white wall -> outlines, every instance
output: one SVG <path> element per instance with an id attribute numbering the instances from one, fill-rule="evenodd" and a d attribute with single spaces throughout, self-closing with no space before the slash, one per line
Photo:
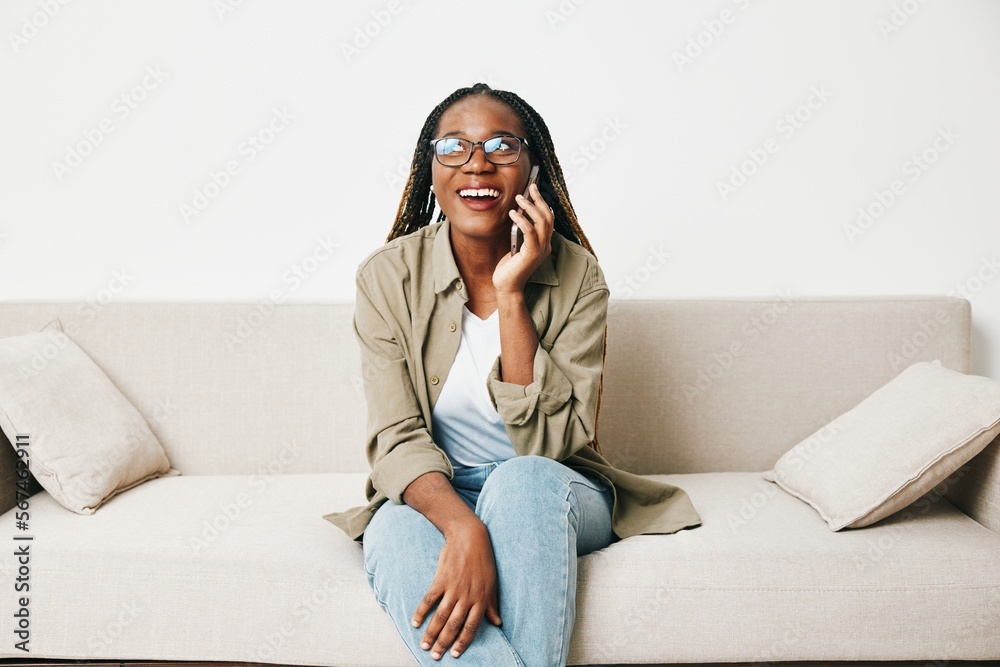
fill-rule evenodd
<path id="1" fill-rule="evenodd" d="M 5 0 L 0 5 L 0 189 L 0 299 L 101 300 L 112 291 L 122 300 L 258 300 L 279 289 L 287 301 L 353 301 L 355 267 L 389 233 L 418 131 L 431 108 L 455 89 L 482 80 L 519 94 L 545 117 L 570 182 L 572 199 L 613 290 L 612 298 L 684 298 L 764 295 L 949 294 L 961 287 L 972 303 L 976 331 L 973 372 L 1000 379 L 1000 200 L 997 196 L 1000 144 L 1000 3 L 987 0 L 620 2 L 606 0 L 484 3 L 405 0 L 353 3 L 312 0 L 149 0 L 111 1 Z M 186 221 L 179 211 L 231 161 L 240 169 L 205 209 Z M 313 254 L 321 240 L 336 247 L 305 281 L 287 281 L 289 269 Z M 861 208 L 875 208 L 896 179 L 897 193 L 884 213 L 851 237 L 846 232 Z M 726 197 L 718 189 L 753 153 L 767 160 Z M 519 37 L 508 45 L 489 41 L 499 25 L 518 25 Z M 266 131 L 270 122 L 279 129 L 260 151 L 250 149 L 246 138 Z M 376 34 L 350 57 L 343 48 L 367 28 Z M 74 148 L 87 154 L 69 172 L 57 168 Z"/>

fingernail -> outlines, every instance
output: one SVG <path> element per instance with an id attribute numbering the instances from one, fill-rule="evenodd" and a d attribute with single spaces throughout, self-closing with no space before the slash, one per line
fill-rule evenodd
<path id="1" fill-rule="evenodd" d="M 519 194 L 517 194 L 515 198 L 518 201 L 525 201 L 525 197 L 523 195 Z"/>
<path id="2" fill-rule="evenodd" d="M 419 627 L 419 623 L 416 619 L 412 619 L 410 623 L 414 626 L 412 627 Z"/>
<path id="3" fill-rule="evenodd" d="M 451 652 L 451 654 L 454 658 L 458 658 L 460 654 L 459 653 L 457 649 L 453 649 Z"/>
<path id="4" fill-rule="evenodd" d="M 423 650 L 427 650 L 430 649 L 430 645 L 427 641 L 423 642 L 420 645 Z"/>
<path id="5" fill-rule="evenodd" d="M 441 658 L 441 653 L 435 651 L 431 654 L 433 659 L 438 660 Z"/>

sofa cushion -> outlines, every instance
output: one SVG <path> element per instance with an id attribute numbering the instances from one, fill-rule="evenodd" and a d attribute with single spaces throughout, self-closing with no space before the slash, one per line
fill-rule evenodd
<path id="1" fill-rule="evenodd" d="M 750 472 L 651 476 L 688 490 L 705 523 L 694 531 L 630 537 L 580 559 L 577 617 L 569 664 L 855 659 L 984 659 L 1000 655 L 1000 639 L 985 612 L 1000 613 L 1000 536 L 972 521 L 939 496 L 863 531 L 832 533 L 814 510 Z M 110 501 L 95 515 L 82 516 L 63 511 L 45 492 L 31 498 L 32 517 L 41 528 L 31 563 L 32 656 L 52 658 L 202 660 L 302 664 L 411 665 L 413 661 L 368 586 L 360 546 L 322 518 L 322 512 L 362 504 L 365 473 L 258 476 L 177 476 L 153 480 Z M 0 614 L 12 618 L 14 595 L 0 596 Z M 0 561 L 8 573 L 15 571 L 14 556 L 8 553 Z M 0 657 L 23 657 L 4 641 Z M 13 515 L 0 515 L 0 524 L 12 525 Z"/>
<path id="2" fill-rule="evenodd" d="M 962 374 L 933 362 L 915 362 L 867 398 L 786 452 L 763 477 L 815 508 L 833 531 L 867 526 L 905 508 L 976 455 L 1000 433 L 1000 382 L 981 376 Z"/>
<path id="3" fill-rule="evenodd" d="M 107 376 L 81 348 L 63 332 L 58 320 L 53 320 L 36 333 L 0 339 L 0 427 L 12 445 L 26 455 L 29 470 L 44 489 L 65 508 L 81 514 L 91 514 L 112 496 L 158 476 L 180 474 L 171 467 L 163 448 L 145 420 Z M 26 436 L 19 447 L 18 435 Z"/>

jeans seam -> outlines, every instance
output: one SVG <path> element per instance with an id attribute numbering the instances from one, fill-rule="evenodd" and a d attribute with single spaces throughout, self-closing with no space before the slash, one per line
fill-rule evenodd
<path id="1" fill-rule="evenodd" d="M 561 624 L 559 634 L 559 648 L 556 656 L 558 664 L 566 664 L 566 656 L 562 655 L 562 651 L 569 648 L 563 645 L 567 625 L 570 621 L 569 617 L 569 572 L 570 566 L 568 561 L 561 571 L 562 579 L 562 591 L 561 598 L 567 601 L 566 605 L 561 612 Z M 580 483 L 576 480 L 571 480 L 567 485 L 567 492 L 565 500 L 569 506 L 570 512 L 566 514 L 566 526 L 565 530 L 566 540 L 566 552 L 567 559 L 577 559 L 576 546 L 577 536 L 570 531 L 569 515 L 573 514 L 576 524 L 573 528 L 573 533 L 577 533 L 579 526 L 579 518 L 576 514 L 573 503 L 569 501 L 569 496 L 573 494 L 569 484 Z M 577 585 L 574 579 L 573 586 Z"/>
<path id="2" fill-rule="evenodd" d="M 507 646 L 510 651 L 510 653 L 518 667 L 525 667 L 518 654 L 502 629 L 500 629 L 499 635 L 503 640 Z"/>

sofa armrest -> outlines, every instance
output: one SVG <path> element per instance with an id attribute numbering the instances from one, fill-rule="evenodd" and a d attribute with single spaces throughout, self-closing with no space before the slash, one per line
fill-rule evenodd
<path id="1" fill-rule="evenodd" d="M 1000 436 L 991 442 L 986 448 L 943 483 L 948 485 L 946 490 L 942 489 L 946 499 L 979 523 L 996 532 L 1000 532 Z"/>

